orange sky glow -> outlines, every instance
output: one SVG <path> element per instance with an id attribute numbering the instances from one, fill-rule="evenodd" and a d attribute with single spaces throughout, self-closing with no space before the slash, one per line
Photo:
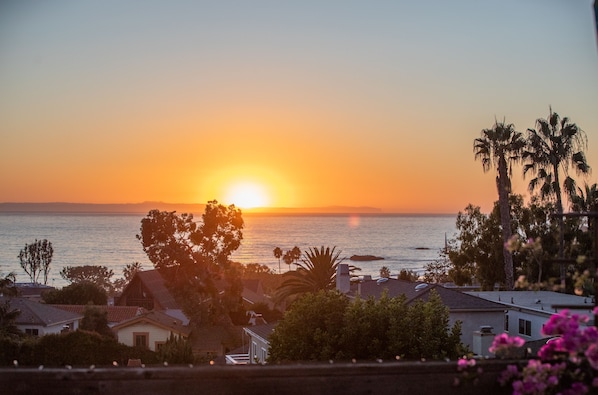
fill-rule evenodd
<path id="1" fill-rule="evenodd" d="M 548 116 L 549 106 L 578 124 L 588 134 L 588 163 L 598 167 L 598 54 L 591 2 L 519 2 L 438 1 L 422 5 L 387 2 L 268 2 L 194 2 L 114 1 L 83 3 L 60 1 L 22 5 L 14 1 L 0 5 L 0 149 L 0 202 L 136 203 L 152 200 L 173 203 L 205 203 L 212 199 L 246 208 L 255 206 L 284 207 L 368 206 L 387 212 L 418 213 L 455 213 L 472 203 L 488 211 L 497 197 L 493 173 L 484 173 L 473 155 L 473 140 L 497 118 L 514 124 L 520 132 L 534 126 L 535 119 Z M 526 195 L 527 183 L 516 168 L 513 181 L 514 192 Z M 566 48 L 567 56 L 544 62 L 540 59 L 556 48 Z M 596 183 L 596 171 L 580 182 Z"/>

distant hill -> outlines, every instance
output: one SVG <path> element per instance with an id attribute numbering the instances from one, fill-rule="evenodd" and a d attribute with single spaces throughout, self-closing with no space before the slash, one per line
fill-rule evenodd
<path id="1" fill-rule="evenodd" d="M 319 207 L 283 208 L 278 207 L 272 208 L 269 207 L 265 208 L 258 208 L 243 210 L 243 214 L 281 214 L 279 215 L 288 214 L 344 214 L 383 214 L 382 210 L 377 208 L 362 206 L 357 207 L 347 206 L 327 206 L 323 207 Z"/>
<path id="2" fill-rule="evenodd" d="M 125 204 L 102 204 L 80 203 L 53 202 L 43 203 L 16 203 L 6 202 L 0 204 L 0 213 L 55 213 L 92 214 L 96 213 L 113 214 L 147 214 L 150 210 L 155 209 L 163 211 L 175 211 L 178 213 L 192 213 L 197 215 L 204 214 L 206 204 L 187 204 L 156 202 L 149 202 Z M 243 209 L 243 214 L 351 214 L 382 213 L 381 209 L 369 207 L 330 206 L 328 207 L 294 208 L 265 208 Z"/>
<path id="3" fill-rule="evenodd" d="M 125 204 L 101 204 L 79 203 L 50 202 L 52 203 L 0 203 L 0 212 L 25 213 L 82 213 L 129 214 L 146 214 L 153 209 L 158 209 L 162 211 L 173 211 L 200 214 L 205 211 L 205 204 L 176 204 L 160 202 L 149 202 Z"/>

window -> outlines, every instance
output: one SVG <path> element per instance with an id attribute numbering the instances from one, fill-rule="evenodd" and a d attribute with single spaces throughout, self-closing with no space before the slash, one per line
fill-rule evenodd
<path id="1" fill-rule="evenodd" d="M 25 331 L 26 335 L 33 336 L 38 336 L 39 334 L 39 330 L 37 329 L 25 329 Z"/>
<path id="2" fill-rule="evenodd" d="M 504 329 L 505 332 L 509 332 L 509 315 L 507 314 L 505 314 Z"/>
<path id="3" fill-rule="evenodd" d="M 149 333 L 147 332 L 139 333 L 141 332 L 134 332 L 133 335 L 133 342 L 134 346 L 148 348 L 149 343 L 148 338 L 149 340 Z"/>
<path id="4" fill-rule="evenodd" d="M 527 336 L 531 336 L 531 321 L 523 319 L 519 319 L 519 334 L 525 335 Z"/>
<path id="5" fill-rule="evenodd" d="M 164 341 L 156 341 L 155 344 L 155 351 L 158 352 L 161 350 L 165 343 Z"/>
<path id="6" fill-rule="evenodd" d="M 261 362 L 264 363 L 266 362 L 267 358 L 267 350 L 265 348 L 261 348 Z"/>

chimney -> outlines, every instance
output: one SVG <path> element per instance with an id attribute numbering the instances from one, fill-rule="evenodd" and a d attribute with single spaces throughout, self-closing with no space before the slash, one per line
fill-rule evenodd
<path id="1" fill-rule="evenodd" d="M 346 294 L 350 291 L 350 281 L 349 264 L 340 264 L 337 266 L 336 283 L 336 287 L 339 292 Z"/>
<path id="2" fill-rule="evenodd" d="M 479 356 L 484 357 L 491 357 L 495 355 L 489 351 L 489 349 L 493 342 L 495 335 L 492 331 L 493 328 L 490 326 L 481 326 L 479 331 L 473 331 L 473 353 Z"/>

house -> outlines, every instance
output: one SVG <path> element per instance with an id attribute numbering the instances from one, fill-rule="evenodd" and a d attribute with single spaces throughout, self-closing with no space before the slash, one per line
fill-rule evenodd
<path id="1" fill-rule="evenodd" d="M 182 320 L 175 318 L 160 311 L 152 310 L 123 321 L 113 326 L 112 329 L 116 336 L 119 342 L 128 346 L 136 346 L 145 347 L 153 351 L 158 351 L 161 345 L 167 341 L 171 334 L 184 338 L 188 338 L 191 330 L 188 326 L 184 325 Z"/>
<path id="2" fill-rule="evenodd" d="M 544 325 L 552 316 L 566 309 L 573 314 L 588 316 L 587 326 L 595 324 L 592 312 L 595 303 L 592 298 L 548 291 L 471 291 L 466 293 L 504 306 L 507 312 L 504 326 L 500 329 L 512 336 L 518 336 L 530 342 L 547 338 L 541 332 Z"/>
<path id="3" fill-rule="evenodd" d="M 263 323 L 257 325 L 246 327 L 243 329 L 248 338 L 248 360 L 249 364 L 262 364 L 266 362 L 268 357 L 269 343 L 268 339 L 271 333 L 273 332 L 276 325 L 272 324 Z"/>
<path id="4" fill-rule="evenodd" d="M 15 283 L 14 286 L 16 287 L 18 295 L 17 296 L 29 299 L 35 301 L 42 301 L 42 295 L 46 292 L 51 291 L 55 289 L 54 287 L 42 284 L 36 283 Z"/>
<path id="5" fill-rule="evenodd" d="M 115 301 L 115 306 L 133 306 L 142 307 L 148 310 L 158 310 L 176 319 L 182 320 L 185 326 L 189 324 L 189 319 L 183 312 L 181 307 L 167 287 L 165 280 L 161 273 L 157 270 L 138 271 L 124 289 L 122 293 Z"/>
<path id="6" fill-rule="evenodd" d="M 102 312 L 106 312 L 107 316 L 108 326 L 111 327 L 125 320 L 127 320 L 147 312 L 144 308 L 133 306 L 122 306 L 100 305 L 93 305 L 93 307 L 98 309 Z M 87 305 L 73 305 L 51 304 L 50 306 L 63 310 L 78 314 L 83 316 Z"/>
<path id="7" fill-rule="evenodd" d="M 482 329 L 486 331 L 490 328 L 501 330 L 504 326 L 506 307 L 501 304 L 438 285 L 421 282 L 411 282 L 403 280 L 388 278 L 382 278 L 374 280 L 368 275 L 358 282 L 351 284 L 349 274 L 348 265 L 340 264 L 337 271 L 337 289 L 351 298 L 359 297 L 363 299 L 370 297 L 378 298 L 386 291 L 389 297 L 405 295 L 407 304 L 411 304 L 418 300 L 427 301 L 432 290 L 436 291 L 443 303 L 449 309 L 449 326 L 453 325 L 458 321 L 462 321 L 462 329 L 461 342 L 479 355 L 486 354 L 488 350 L 479 349 L 478 338 Z"/>
<path id="8" fill-rule="evenodd" d="M 185 325 L 189 324 L 189 319 L 183 312 L 181 307 L 172 294 L 166 285 L 166 282 L 162 274 L 157 270 L 138 271 L 133 278 L 125 288 L 120 296 L 115 301 L 115 305 L 120 306 L 137 306 L 142 307 L 148 310 L 158 310 L 184 321 Z M 242 279 L 243 286 L 242 297 L 245 308 L 249 309 L 257 303 L 263 303 L 271 307 L 272 303 L 270 299 L 265 296 L 262 285 L 260 280 L 252 279 Z M 223 290 L 226 285 L 222 280 L 215 284 L 221 294 Z"/>
<path id="9" fill-rule="evenodd" d="M 274 304 L 270 298 L 265 295 L 261 280 L 257 279 L 242 279 L 243 286 L 242 297 L 244 306 L 247 310 L 251 310 L 253 305 L 258 303 L 267 305 L 270 308 L 274 308 Z"/>
<path id="10" fill-rule="evenodd" d="M 19 310 L 20 313 L 15 322 L 17 328 L 26 334 L 34 336 L 41 336 L 51 334 L 57 334 L 63 332 L 64 330 L 71 331 L 78 329 L 80 321 L 84 315 L 63 310 L 21 297 L 6 297 L 0 296 L 0 303 L 9 302 L 11 310 Z"/>
<path id="11" fill-rule="evenodd" d="M 126 287 L 119 298 L 115 299 L 115 306 L 137 306 L 167 315 L 175 319 L 181 320 L 183 325 L 187 326 L 190 322 L 189 318 L 185 315 L 181 307 L 168 288 L 161 272 L 157 270 L 138 271 Z M 228 346 L 237 343 L 242 332 L 241 328 L 230 328 L 224 325 L 213 324 L 215 325 L 202 325 L 193 328 L 193 333 L 189 338 L 195 354 L 211 357 L 220 356 L 224 358 L 224 354 Z M 249 309 L 257 303 L 271 304 L 270 300 L 264 295 L 260 280 L 244 280 L 242 296 L 244 307 Z M 224 287 L 228 285 L 223 281 L 219 281 L 215 284 L 219 292 L 224 292 Z M 120 329 L 120 325 L 115 325 L 116 329 Z M 141 337 L 139 342 L 143 342 Z"/>

